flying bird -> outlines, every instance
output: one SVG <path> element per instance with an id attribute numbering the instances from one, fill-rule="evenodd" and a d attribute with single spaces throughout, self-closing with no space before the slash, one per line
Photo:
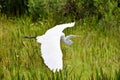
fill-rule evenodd
<path id="1" fill-rule="evenodd" d="M 24 36 L 24 38 L 36 38 L 37 42 L 41 44 L 41 54 L 44 62 L 48 68 L 54 72 L 59 71 L 63 69 L 62 51 L 60 45 L 60 41 L 62 40 L 65 44 L 70 45 L 73 43 L 71 39 L 73 37 L 78 37 L 77 35 L 73 35 L 65 36 L 65 33 L 64 35 L 63 30 L 69 27 L 73 27 L 75 24 L 75 22 L 71 22 L 73 23 L 69 23 L 57 25 L 54 27 L 46 31 L 46 33 L 41 36 L 32 36 L 34 37 L 28 36 Z"/>

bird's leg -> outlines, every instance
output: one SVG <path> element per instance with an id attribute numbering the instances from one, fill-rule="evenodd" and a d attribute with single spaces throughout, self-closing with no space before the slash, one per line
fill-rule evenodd
<path id="1" fill-rule="evenodd" d="M 32 38 L 36 38 L 38 36 L 23 36 L 23 38 L 27 38 L 31 39 Z"/>

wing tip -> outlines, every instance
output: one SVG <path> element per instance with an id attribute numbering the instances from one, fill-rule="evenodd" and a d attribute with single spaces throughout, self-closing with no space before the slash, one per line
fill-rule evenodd
<path id="1" fill-rule="evenodd" d="M 63 64 L 61 63 L 62 64 L 50 65 L 53 63 L 49 64 L 48 62 L 44 61 L 44 62 L 48 69 L 54 73 L 57 72 L 61 71 L 63 68 Z"/>
<path id="2" fill-rule="evenodd" d="M 62 68 L 55 68 L 57 69 L 51 69 L 51 71 L 55 72 L 53 73 L 58 72 L 62 70 Z"/>
<path id="3" fill-rule="evenodd" d="M 75 24 L 75 22 L 67 23 L 71 26 L 68 27 L 73 27 Z"/>
<path id="4" fill-rule="evenodd" d="M 58 72 L 62 70 L 63 68 L 63 66 L 56 67 L 52 67 L 48 66 L 49 69 L 55 73 L 56 72 Z"/>

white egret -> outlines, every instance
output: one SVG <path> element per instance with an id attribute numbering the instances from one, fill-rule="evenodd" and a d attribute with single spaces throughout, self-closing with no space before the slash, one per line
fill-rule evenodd
<path id="1" fill-rule="evenodd" d="M 45 34 L 41 36 L 32 37 L 26 36 L 23 37 L 26 38 L 36 38 L 38 43 L 41 43 L 41 51 L 42 57 L 44 61 L 44 62 L 48 67 L 48 68 L 54 72 L 62 70 L 63 68 L 62 53 L 60 45 L 60 40 L 61 40 L 68 45 L 71 45 L 73 43 L 70 39 L 73 37 L 75 37 L 75 35 L 70 35 L 65 37 L 65 35 L 62 31 L 66 28 L 69 27 L 73 27 L 75 24 L 75 22 L 71 22 L 73 23 L 69 23 L 57 25 L 54 27 L 48 30 L 47 30 Z"/>

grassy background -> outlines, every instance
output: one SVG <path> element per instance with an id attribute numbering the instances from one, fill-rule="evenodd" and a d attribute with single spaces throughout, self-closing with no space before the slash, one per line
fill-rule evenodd
<path id="1" fill-rule="evenodd" d="M 55 26 L 55 21 L 51 19 L 47 20 L 39 21 L 37 23 L 33 23 L 31 22 L 29 17 L 13 18 L 12 19 L 4 17 L 3 15 L 0 19 L 0 80 L 80 80 L 78 79 L 85 80 L 111 80 L 109 79 L 115 80 L 119 80 L 120 78 L 120 30 L 120 26 L 116 19 L 113 24 L 112 20 L 110 23 L 110 19 L 105 19 L 109 21 L 101 20 L 98 25 L 93 19 L 90 23 L 87 18 L 84 19 L 84 23 L 82 24 L 81 25 L 81 21 L 76 21 L 75 27 L 67 29 L 63 31 L 68 35 L 69 34 L 75 34 L 80 35 L 80 38 L 75 39 L 71 39 L 74 41 L 74 45 L 68 46 L 63 43 L 61 43 L 61 47 L 63 52 L 63 57 L 64 67 L 62 71 L 60 72 L 54 73 L 50 71 L 49 70 L 45 65 L 41 57 L 40 46 L 36 41 L 35 39 L 23 39 L 22 36 L 30 35 L 28 36 L 40 35 L 44 34 L 46 30 L 54 26 Z"/>

